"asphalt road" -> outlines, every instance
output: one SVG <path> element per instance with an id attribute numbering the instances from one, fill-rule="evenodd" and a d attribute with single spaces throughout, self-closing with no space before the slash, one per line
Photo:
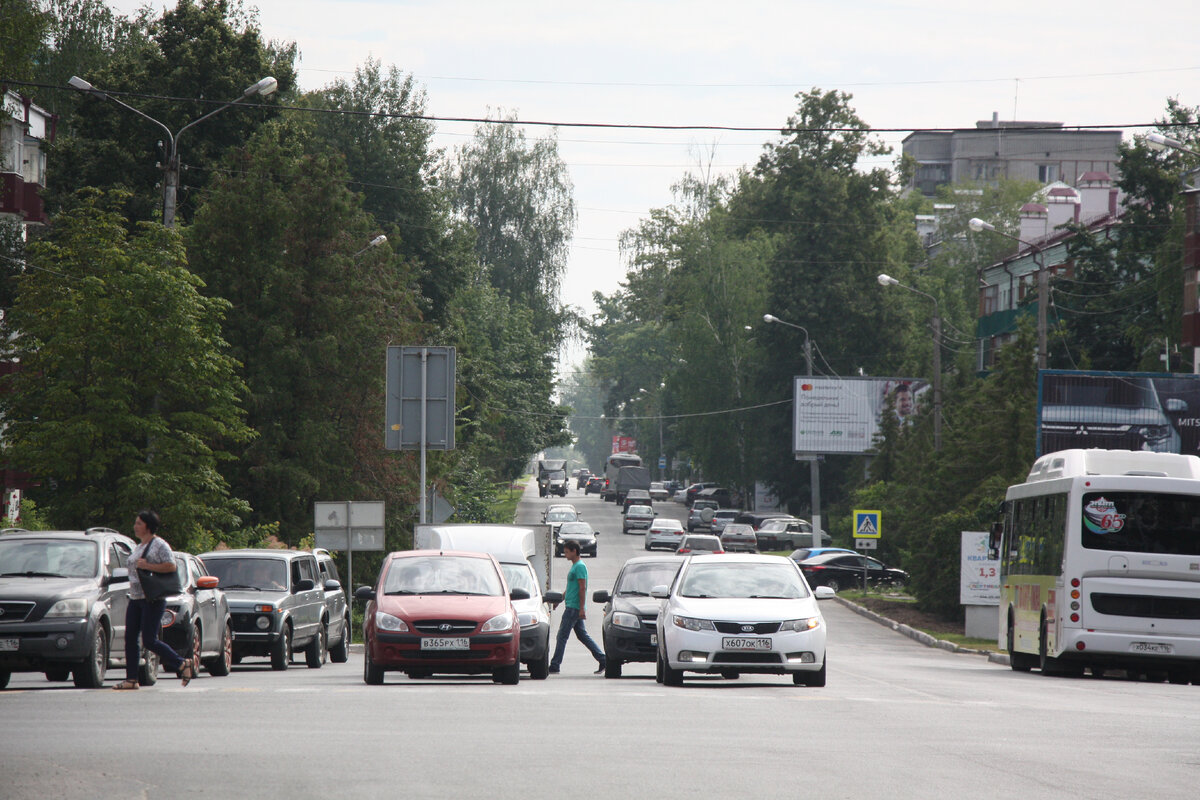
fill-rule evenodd
<path id="1" fill-rule="evenodd" d="M 350 798 L 783 797 L 1193 798 L 1200 775 L 1200 687 L 1103 679 L 1063 679 L 1016 673 L 983 658 L 926 647 L 830 601 L 822 604 L 830 629 L 828 687 L 795 687 L 783 676 L 747 676 L 735 681 L 689 676 L 683 689 L 656 685 L 652 665 L 629 665 L 620 681 L 592 675 L 595 663 L 580 643 L 570 642 L 562 674 L 505 688 L 480 677 L 414 680 L 389 673 L 384 687 L 365 686 L 360 653 L 345 664 L 275 673 L 262 661 L 247 661 L 226 679 L 203 675 L 184 689 L 170 677 L 137 692 L 87 691 L 48 682 L 40 675 L 14 675 L 8 691 L 0 692 L 0 798 Z M 598 558 L 587 560 L 593 589 L 610 586 L 623 559 L 643 552 L 641 536 L 623 536 L 613 506 L 574 492 L 568 497 L 601 532 Z M 521 508 L 521 520 L 538 520 L 543 501 L 534 497 Z M 567 562 L 557 559 L 553 581 L 561 589 Z M 599 637 L 599 608 L 592 605 L 589 628 Z M 666 502 L 663 512 L 680 516 L 682 508 Z"/>

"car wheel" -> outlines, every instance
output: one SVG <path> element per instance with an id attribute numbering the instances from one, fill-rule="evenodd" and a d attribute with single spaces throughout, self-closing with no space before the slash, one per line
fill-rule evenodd
<path id="1" fill-rule="evenodd" d="M 645 544 L 644 548 L 646 551 L 650 551 L 651 549 L 651 547 L 649 543 Z"/>
<path id="2" fill-rule="evenodd" d="M 90 650 L 86 658 L 73 668 L 74 685 L 79 688 L 100 688 L 103 683 L 108 664 L 109 653 L 107 632 L 102 624 L 97 623 Z"/>
<path id="3" fill-rule="evenodd" d="M 550 656 L 547 643 L 547 648 L 543 655 L 540 659 L 529 662 L 528 667 L 531 678 L 537 680 L 543 680 L 547 678 L 549 673 L 549 660 Z"/>
<path id="4" fill-rule="evenodd" d="M 145 686 L 156 685 L 161 664 L 161 660 L 158 654 L 148 649 L 143 649 L 142 654 L 142 663 L 139 667 L 138 674 L 138 681 L 140 685 Z M 189 663 L 185 658 L 185 663 Z"/>
<path id="5" fill-rule="evenodd" d="M 291 645 L 292 631 L 290 625 L 284 625 L 281 635 L 277 641 L 272 645 L 270 654 L 271 666 L 273 670 L 280 671 L 287 670 L 291 659 L 292 651 Z"/>
<path id="6" fill-rule="evenodd" d="M 832 577 L 825 580 L 824 585 L 831 589 L 836 593 L 842 588 L 840 580 L 836 578 Z"/>
<path id="7" fill-rule="evenodd" d="M 306 649 L 305 654 L 307 667 L 314 669 L 318 669 L 322 667 L 326 659 L 327 649 L 328 625 L 323 621 L 319 626 L 317 633 Z"/>
<path id="8" fill-rule="evenodd" d="M 364 656 L 364 682 L 369 685 L 382 685 L 384 681 L 384 670 L 373 663 L 371 656 L 371 650 L 369 641 L 365 647 Z"/>
<path id="9" fill-rule="evenodd" d="M 662 683 L 667 686 L 678 687 L 683 685 L 684 681 L 684 671 L 671 668 L 665 657 L 661 656 L 662 662 Z"/>
<path id="10" fill-rule="evenodd" d="M 520 677 L 520 664 L 518 660 L 511 665 L 493 670 L 493 682 L 506 685 L 515 685 L 519 683 Z"/>
<path id="11" fill-rule="evenodd" d="M 233 660 L 232 655 L 232 634 L 231 627 L 227 624 L 224 628 L 218 656 L 207 661 L 205 666 L 210 675 L 221 677 L 230 675 Z"/>
<path id="12" fill-rule="evenodd" d="M 352 632 L 350 619 L 347 615 L 343 620 L 342 633 L 341 639 L 337 645 L 329 649 L 330 660 L 335 663 L 344 663 L 348 661 L 350 642 Z"/>
<path id="13" fill-rule="evenodd" d="M 191 662 L 193 676 L 198 676 L 202 665 L 202 654 L 203 630 L 201 625 L 194 625 L 191 634 L 192 651 L 189 659 L 184 659 Z"/>
<path id="14" fill-rule="evenodd" d="M 795 685 L 806 685 L 812 687 L 826 687 L 827 663 L 828 658 L 826 653 L 825 661 L 819 671 L 815 672 L 797 672 L 793 673 L 793 681 Z"/>
<path id="15" fill-rule="evenodd" d="M 57 682 L 63 682 L 69 680 L 71 676 L 71 671 L 70 667 L 60 666 L 55 666 L 45 670 L 45 675 L 48 681 Z"/>
<path id="16" fill-rule="evenodd" d="M 622 673 L 622 663 L 620 660 L 613 658 L 608 658 L 606 661 L 605 672 L 605 679 L 616 679 L 621 677 Z"/>
<path id="17" fill-rule="evenodd" d="M 727 680 L 736 680 L 740 678 L 740 673 L 733 671 L 727 671 L 721 673 L 722 677 Z"/>
<path id="18" fill-rule="evenodd" d="M 0 689 L 6 688 L 8 684 L 11 677 L 11 671 L 0 671 Z"/>
<path id="19" fill-rule="evenodd" d="M 663 664 L 662 660 L 661 653 L 656 653 L 656 671 L 655 676 L 656 682 L 660 684 L 663 683 L 663 672 L 662 668 Z"/>

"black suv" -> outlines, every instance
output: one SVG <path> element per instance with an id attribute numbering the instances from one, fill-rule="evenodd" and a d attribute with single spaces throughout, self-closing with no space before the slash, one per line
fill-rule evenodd
<path id="1" fill-rule="evenodd" d="M 209 552 L 200 556 L 209 572 L 220 579 L 220 585 L 225 591 L 233 622 L 233 663 L 239 663 L 246 656 L 269 657 L 273 670 L 287 670 L 295 650 L 303 650 L 309 668 L 320 668 L 326 660 L 329 620 L 325 602 L 325 591 L 341 590 L 335 581 L 322 583 L 316 558 L 312 552 L 274 549 L 244 549 Z"/>
<path id="2" fill-rule="evenodd" d="M 351 616 L 345 592 L 342 586 L 335 560 L 329 551 L 320 548 L 312 550 L 317 560 L 322 585 L 324 586 L 328 624 L 327 643 L 330 660 L 337 663 L 345 663 L 348 659 L 352 637 Z M 337 583 L 337 589 L 331 588 L 333 583 Z"/>
<path id="3" fill-rule="evenodd" d="M 108 667 L 124 666 L 124 630 L 129 586 L 127 561 L 137 543 L 110 528 L 93 528 L 86 531 L 37 531 L 9 529 L 0 534 L 0 689 L 7 685 L 12 672 L 43 672 L 50 681 L 64 681 L 71 677 L 78 688 L 101 688 Z M 143 649 L 145 655 L 139 667 L 139 682 L 145 685 L 156 683 L 159 664 L 157 655 Z"/>

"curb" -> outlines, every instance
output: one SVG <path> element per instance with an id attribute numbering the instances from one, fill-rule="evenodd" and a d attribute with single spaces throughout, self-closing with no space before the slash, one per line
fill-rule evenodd
<path id="1" fill-rule="evenodd" d="M 949 641 L 939 639 L 927 633 L 915 629 L 908 625 L 899 623 L 841 597 L 834 596 L 834 600 L 845 607 L 864 617 L 868 618 L 924 645 L 930 647 L 934 647 L 956 653 L 986 656 L 989 662 L 1006 665 L 1010 665 L 1010 660 L 1007 653 L 997 653 L 993 651 L 964 647 Z"/>

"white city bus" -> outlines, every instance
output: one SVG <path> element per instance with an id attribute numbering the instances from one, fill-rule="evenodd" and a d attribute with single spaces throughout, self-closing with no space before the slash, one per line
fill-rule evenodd
<path id="1" fill-rule="evenodd" d="M 606 501 L 615 498 L 615 485 L 617 474 L 620 468 L 631 466 L 642 466 L 642 460 L 640 456 L 634 453 L 621 452 L 611 454 L 606 460 L 605 475 L 606 481 L 601 493 L 602 499 Z"/>
<path id="2" fill-rule="evenodd" d="M 992 544 L 1001 562 L 1000 645 L 1008 649 L 1013 670 L 1026 671 L 1036 666 L 1045 674 L 1082 674 L 1085 667 L 1102 676 L 1105 668 L 1200 685 L 1200 457 L 1165 453 L 1092 449 L 1054 452 L 1037 459 L 1025 482 L 1008 488 L 1001 521 L 993 529 Z"/>

